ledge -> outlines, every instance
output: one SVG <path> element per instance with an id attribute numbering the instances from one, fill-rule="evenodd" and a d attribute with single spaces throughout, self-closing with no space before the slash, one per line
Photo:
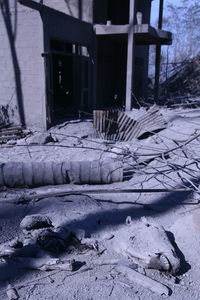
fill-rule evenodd
<path id="1" fill-rule="evenodd" d="M 141 25 L 136 25 L 134 26 L 135 40 L 136 44 L 145 45 L 157 44 L 164 45 L 171 45 L 172 43 L 172 33 L 164 30 L 160 30 L 153 27 L 148 24 L 143 24 Z"/>
<path id="2" fill-rule="evenodd" d="M 111 35 L 124 34 L 128 34 L 129 26 L 129 24 L 125 25 L 109 25 L 97 24 L 93 26 L 96 33 L 96 35 Z"/>
<path id="3" fill-rule="evenodd" d="M 143 24 L 139 25 L 134 25 L 134 29 L 135 39 L 136 44 L 141 45 L 161 44 L 162 45 L 171 45 L 172 41 L 172 36 L 171 32 L 156 29 L 148 24 Z M 112 35 L 128 34 L 130 27 L 130 25 L 107 25 L 97 24 L 93 26 L 97 36 Z"/>

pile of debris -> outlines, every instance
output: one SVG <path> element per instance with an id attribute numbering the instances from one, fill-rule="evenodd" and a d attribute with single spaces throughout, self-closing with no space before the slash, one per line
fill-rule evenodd
<path id="1" fill-rule="evenodd" d="M 27 293 L 30 299 L 41 299 L 40 293 L 46 291 L 45 300 L 54 295 L 59 299 L 74 299 L 69 295 L 76 295 L 77 289 L 81 294 L 81 299 L 92 299 L 95 292 L 95 299 L 135 299 L 136 293 L 142 299 L 160 299 L 160 295 L 169 295 L 173 292 L 175 299 L 182 299 L 192 293 L 198 293 L 199 264 L 198 260 L 199 242 L 196 223 L 199 219 L 199 161 L 198 157 L 200 133 L 199 109 L 185 111 L 180 109 L 175 110 L 164 108 L 160 111 L 155 106 L 150 109 L 141 108 L 122 115 L 118 125 L 121 134 L 119 141 L 105 141 L 105 132 L 110 139 L 113 120 L 115 112 L 111 110 L 107 116 L 98 112 L 95 121 L 95 128 L 104 139 L 96 139 L 92 122 L 69 122 L 58 126 L 45 133 L 38 132 L 32 133 L 14 144 L 2 145 L 0 156 L 0 228 L 1 232 L 0 251 L 0 281 L 0 293 L 6 290 L 5 286 L 8 281 L 7 294 L 16 294 L 8 299 L 17 299 L 17 294 Z M 39 286 L 38 281 L 45 277 L 47 281 L 53 275 L 55 279 L 46 285 Z M 165 126 L 162 131 L 144 139 L 145 133 L 155 133 L 156 125 L 158 130 Z M 31 280 L 35 280 L 34 286 L 35 294 L 32 294 L 32 286 L 28 291 Z M 133 140 L 127 140 L 133 128 L 135 133 Z M 20 271 L 23 277 L 19 278 L 18 274 L 11 274 L 14 270 Z M 67 288 L 63 283 L 67 277 Z M 25 274 L 30 280 L 25 282 Z M 41 277 L 36 274 L 44 272 Z M 118 117 L 122 112 L 116 112 Z M 88 272 L 84 277 L 83 272 Z"/>
<path id="2" fill-rule="evenodd" d="M 155 134 L 166 127 L 166 122 L 161 114 L 160 114 L 158 106 L 153 106 L 148 109 L 142 110 L 142 113 L 133 116 L 130 111 L 130 115 L 129 113 L 119 110 L 95 110 L 93 114 L 94 123 L 94 127 L 96 130 L 98 137 L 105 139 L 119 141 L 130 141 L 134 139 L 141 139 L 144 137 Z"/>
<path id="3" fill-rule="evenodd" d="M 129 216 L 121 229 L 116 231 L 112 234 L 106 234 L 102 240 L 96 240 L 85 236 L 85 231 L 80 229 L 73 232 L 65 228 L 55 228 L 52 221 L 49 216 L 43 215 L 28 215 L 21 221 L 20 226 L 23 231 L 23 235 L 20 239 L 16 239 L 0 245 L 0 259 L 6 264 L 11 264 L 17 268 L 23 269 L 47 271 L 58 270 L 68 271 L 72 272 L 84 266 L 91 269 L 91 262 L 86 261 L 80 265 L 77 260 L 73 259 L 67 260 L 60 257 L 61 253 L 72 253 L 76 258 L 77 252 L 84 254 L 85 252 L 92 251 L 91 256 L 102 256 L 101 260 L 96 259 L 96 264 L 105 265 L 111 265 L 115 266 L 116 271 L 128 278 L 130 282 L 135 283 L 160 295 L 169 295 L 170 291 L 168 287 L 154 279 L 141 273 L 139 268 L 160 270 L 176 275 L 180 269 L 180 260 L 177 255 L 173 246 L 170 241 L 164 228 L 156 223 L 149 222 L 146 218 L 142 218 L 137 227 Z M 107 261 L 102 254 L 107 251 L 120 254 L 118 258 Z M 12 289 L 9 285 L 8 290 Z M 123 260 L 119 257 L 122 256 Z"/>
<path id="4" fill-rule="evenodd" d="M 200 54 L 190 60 L 187 60 L 183 62 L 174 68 L 174 69 L 171 76 L 161 85 L 161 95 L 165 97 L 167 92 L 167 98 L 188 97 L 200 96 L 200 87 L 199 89 L 200 83 Z"/>

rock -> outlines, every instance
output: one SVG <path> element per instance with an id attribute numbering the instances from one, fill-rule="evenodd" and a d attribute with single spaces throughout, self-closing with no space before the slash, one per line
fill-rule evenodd
<path id="1" fill-rule="evenodd" d="M 18 249 L 23 247 L 23 243 L 20 239 L 16 238 L 14 239 L 9 242 L 9 246 L 13 248 Z"/>
<path id="2" fill-rule="evenodd" d="M 75 237 L 80 241 L 82 241 L 86 236 L 85 230 L 81 229 L 74 229 L 76 230 L 72 231 L 72 235 L 73 233 Z"/>
<path id="3" fill-rule="evenodd" d="M 26 230 L 28 231 L 36 229 L 52 227 L 52 222 L 49 217 L 42 215 L 31 215 L 27 216 L 21 221 L 20 226 L 21 228 Z"/>
<path id="4" fill-rule="evenodd" d="M 47 144 L 51 142 L 57 142 L 57 140 L 53 138 L 51 134 L 49 133 L 35 133 L 35 134 L 31 136 L 24 139 L 21 139 L 21 140 L 17 142 L 17 145 L 25 144 L 26 145 L 42 145 Z"/>
<path id="5" fill-rule="evenodd" d="M 17 141 L 16 143 L 16 140 L 9 140 L 8 142 L 7 140 L 7 145 L 16 145 Z"/>
<path id="6" fill-rule="evenodd" d="M 46 229 L 40 233 L 37 239 L 37 243 L 45 250 L 55 253 L 65 250 L 66 247 L 65 242 L 60 236 L 59 234 L 49 229 Z"/>
<path id="7" fill-rule="evenodd" d="M 19 299 L 19 296 L 17 290 L 9 284 L 8 285 L 6 291 L 6 293 L 8 297 L 9 300 L 15 300 Z"/>

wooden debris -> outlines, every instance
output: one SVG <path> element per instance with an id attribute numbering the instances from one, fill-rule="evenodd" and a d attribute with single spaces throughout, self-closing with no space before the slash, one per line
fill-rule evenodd
<path id="1" fill-rule="evenodd" d="M 5 126 L 0 128 L 0 144 L 6 143 L 11 140 L 16 140 L 20 138 L 24 137 L 23 129 L 20 125 L 16 126 L 10 125 L 9 126 Z"/>
<path id="2" fill-rule="evenodd" d="M 15 300 L 19 299 L 19 296 L 17 291 L 14 287 L 13 288 L 11 284 L 8 284 L 7 286 L 6 293 L 9 300 Z"/>
<path id="3" fill-rule="evenodd" d="M 105 139 L 112 140 L 127 141 L 131 140 L 135 138 L 141 138 L 145 134 L 152 134 L 157 131 L 166 128 L 166 122 L 162 116 L 159 112 L 159 107 L 154 106 L 148 110 L 137 119 L 132 118 L 131 116 L 127 115 L 127 113 L 120 110 L 93 110 L 94 127 L 96 130 L 98 137 Z"/>
<path id="4" fill-rule="evenodd" d="M 69 271 L 73 271 L 75 267 L 75 260 L 61 260 L 58 258 L 41 258 L 23 257 L 19 257 L 14 260 L 18 267 L 22 268 L 23 269 L 29 269 L 45 271 L 60 270 Z"/>
<path id="5" fill-rule="evenodd" d="M 116 265 L 116 270 L 121 273 L 125 276 L 132 282 L 140 285 L 160 295 L 164 295 L 168 296 L 169 294 L 169 288 L 166 286 L 157 281 L 150 278 L 134 270 L 127 266 L 123 265 L 118 265 L 117 267 Z"/>
<path id="6" fill-rule="evenodd" d="M 84 189 L 70 190 L 67 186 L 67 189 L 63 189 L 63 186 L 62 189 L 56 188 L 56 190 L 52 190 L 52 192 L 44 192 L 32 194 L 27 194 L 21 195 L 14 197 L 1 198 L 0 201 L 3 202 L 15 204 L 19 204 L 32 201 L 33 200 L 38 200 L 36 201 L 50 197 L 61 197 L 69 195 L 80 195 L 101 194 L 119 194 L 150 193 L 183 193 L 187 192 L 189 193 L 193 192 L 193 189 L 189 188 L 175 188 L 169 189 L 165 188 L 157 189 L 141 189 L 106 189 Z M 194 205 L 198 205 L 200 203 L 195 201 Z"/>

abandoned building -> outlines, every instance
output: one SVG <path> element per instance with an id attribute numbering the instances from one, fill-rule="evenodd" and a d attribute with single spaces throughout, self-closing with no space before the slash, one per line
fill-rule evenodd
<path id="1" fill-rule="evenodd" d="M 161 45 L 171 45 L 172 38 L 171 33 L 162 29 L 163 0 L 160 0 L 159 23 L 158 30 L 150 25 L 151 5 L 152 0 L 36 0 L 1 0 L 0 27 L 0 123 L 12 123 L 44 130 L 60 121 L 64 121 L 79 111 L 88 112 L 98 108 L 119 107 L 130 110 L 134 100 L 133 94 L 137 96 L 145 96 L 148 80 L 148 68 L 149 46 L 153 44 L 157 45 L 157 70 L 157 85 L 159 78 L 159 58 Z"/>

